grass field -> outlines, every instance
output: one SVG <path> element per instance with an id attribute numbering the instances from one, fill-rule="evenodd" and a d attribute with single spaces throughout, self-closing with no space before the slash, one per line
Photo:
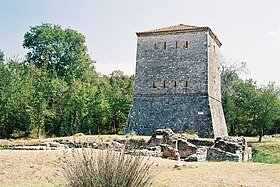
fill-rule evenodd
<path id="1" fill-rule="evenodd" d="M 183 163 L 186 164 L 179 169 L 173 167 L 178 162 L 160 158 L 152 158 L 153 165 L 151 169 L 156 175 L 153 186 L 159 187 L 170 186 L 174 187 L 197 186 L 280 186 L 280 164 L 273 164 L 249 162 L 240 163 L 232 162 L 225 162 Z M 63 151 L 24 151 L 0 150 L 0 186 L 6 187 L 17 186 L 59 186 L 66 183 L 63 174 L 63 163 L 61 158 L 63 157 Z M 254 147 L 257 152 L 271 155 L 274 157 L 278 157 L 280 153 L 280 139 L 276 138 L 264 139 L 263 143 L 258 143 L 256 138 L 246 138 Z M 105 136 L 83 136 L 67 137 L 76 141 L 103 140 L 111 140 L 115 138 L 126 138 L 123 136 L 118 136 L 109 135 Z M 17 141 L 0 140 L 0 144 L 3 148 L 3 145 L 9 146 L 17 144 L 30 145 L 46 141 L 46 139 L 38 140 L 15 140 Z M 129 137 L 132 138 L 143 138 L 147 140 L 150 137 Z"/>

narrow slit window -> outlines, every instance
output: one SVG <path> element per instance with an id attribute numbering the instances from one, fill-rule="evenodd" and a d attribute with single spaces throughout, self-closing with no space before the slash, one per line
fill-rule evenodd
<path id="1" fill-rule="evenodd" d="M 177 50 L 178 46 L 178 41 L 176 41 L 175 43 L 175 47 Z"/>
<path id="2" fill-rule="evenodd" d="M 152 84 L 153 89 L 154 88 L 156 88 L 156 85 L 154 81 Z"/>
<path id="3" fill-rule="evenodd" d="M 189 42 L 187 41 L 185 41 L 185 46 L 184 44 L 185 49 L 188 49 L 189 47 Z"/>
<path id="4" fill-rule="evenodd" d="M 185 87 L 188 87 L 189 85 L 188 81 L 185 81 Z"/>
<path id="5" fill-rule="evenodd" d="M 177 81 L 174 81 L 174 87 L 177 88 L 178 84 L 177 86 Z"/>
<path id="6" fill-rule="evenodd" d="M 163 84 L 163 88 L 166 88 L 166 81 L 164 81 Z"/>
<path id="7" fill-rule="evenodd" d="M 154 49 L 157 49 L 157 43 L 154 43 Z"/>
<path id="8" fill-rule="evenodd" d="M 163 48 L 166 49 L 167 47 L 167 43 L 165 41 L 164 44 Z"/>

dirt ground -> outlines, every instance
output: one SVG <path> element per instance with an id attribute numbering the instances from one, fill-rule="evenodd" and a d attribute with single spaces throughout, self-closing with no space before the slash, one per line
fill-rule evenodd
<path id="1" fill-rule="evenodd" d="M 186 165 L 179 168 L 181 169 L 174 168 L 174 165 L 179 162 L 160 158 L 152 158 L 153 163 L 152 170 L 156 175 L 153 186 L 167 187 L 170 186 L 174 187 L 199 186 L 266 186 L 275 187 L 280 186 L 280 164 L 273 164 L 275 165 L 257 163 L 215 162 L 193 163 L 189 163 L 181 162 Z M 6 187 L 17 186 L 58 186 L 61 184 L 65 184 L 65 180 L 63 176 L 63 164 L 62 159 L 63 155 L 63 151 L 24 151 L 2 150 L 0 152 L 0 186 Z"/>

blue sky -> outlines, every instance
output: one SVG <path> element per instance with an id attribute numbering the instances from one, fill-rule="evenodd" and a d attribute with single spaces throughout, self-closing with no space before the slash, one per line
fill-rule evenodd
<path id="1" fill-rule="evenodd" d="M 266 84 L 270 81 L 274 81 L 280 86 L 280 10 L 280 1 L 276 0 L 271 0 L 267 1 L 261 0 L 234 0 L 230 1 L 220 0 L 143 0 L 139 1 L 125 0 L 22 0 L 0 0 L 0 49 L 4 51 L 6 57 L 12 57 L 17 55 L 22 59 L 27 52 L 22 47 L 24 33 L 28 31 L 30 27 L 44 23 L 51 23 L 60 25 L 65 28 L 69 27 L 85 35 L 88 49 L 92 59 L 96 60 L 96 67 L 99 72 L 107 74 L 114 70 L 119 69 L 128 74 L 133 74 L 135 70 L 136 46 L 136 37 L 135 32 L 175 25 L 182 23 L 199 26 L 209 26 L 223 43 L 222 48 L 222 53 L 225 58 L 234 62 L 246 62 L 250 71 L 246 78 L 250 77 L 256 80 L 260 84 Z"/>

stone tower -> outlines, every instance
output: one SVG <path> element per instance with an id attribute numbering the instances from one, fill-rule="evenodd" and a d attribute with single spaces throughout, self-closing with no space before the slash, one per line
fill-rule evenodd
<path id="1" fill-rule="evenodd" d="M 160 128 L 171 128 L 176 132 L 181 132 L 189 130 L 195 131 L 199 137 L 210 137 L 227 136 L 227 130 L 221 102 L 220 63 L 221 59 L 220 52 L 221 43 L 209 27 L 200 27 L 180 24 L 180 25 L 136 33 L 138 37 L 137 46 L 136 68 L 134 94 L 133 104 L 126 124 L 125 133 L 133 131 L 140 135 L 151 135 L 154 130 Z"/>

